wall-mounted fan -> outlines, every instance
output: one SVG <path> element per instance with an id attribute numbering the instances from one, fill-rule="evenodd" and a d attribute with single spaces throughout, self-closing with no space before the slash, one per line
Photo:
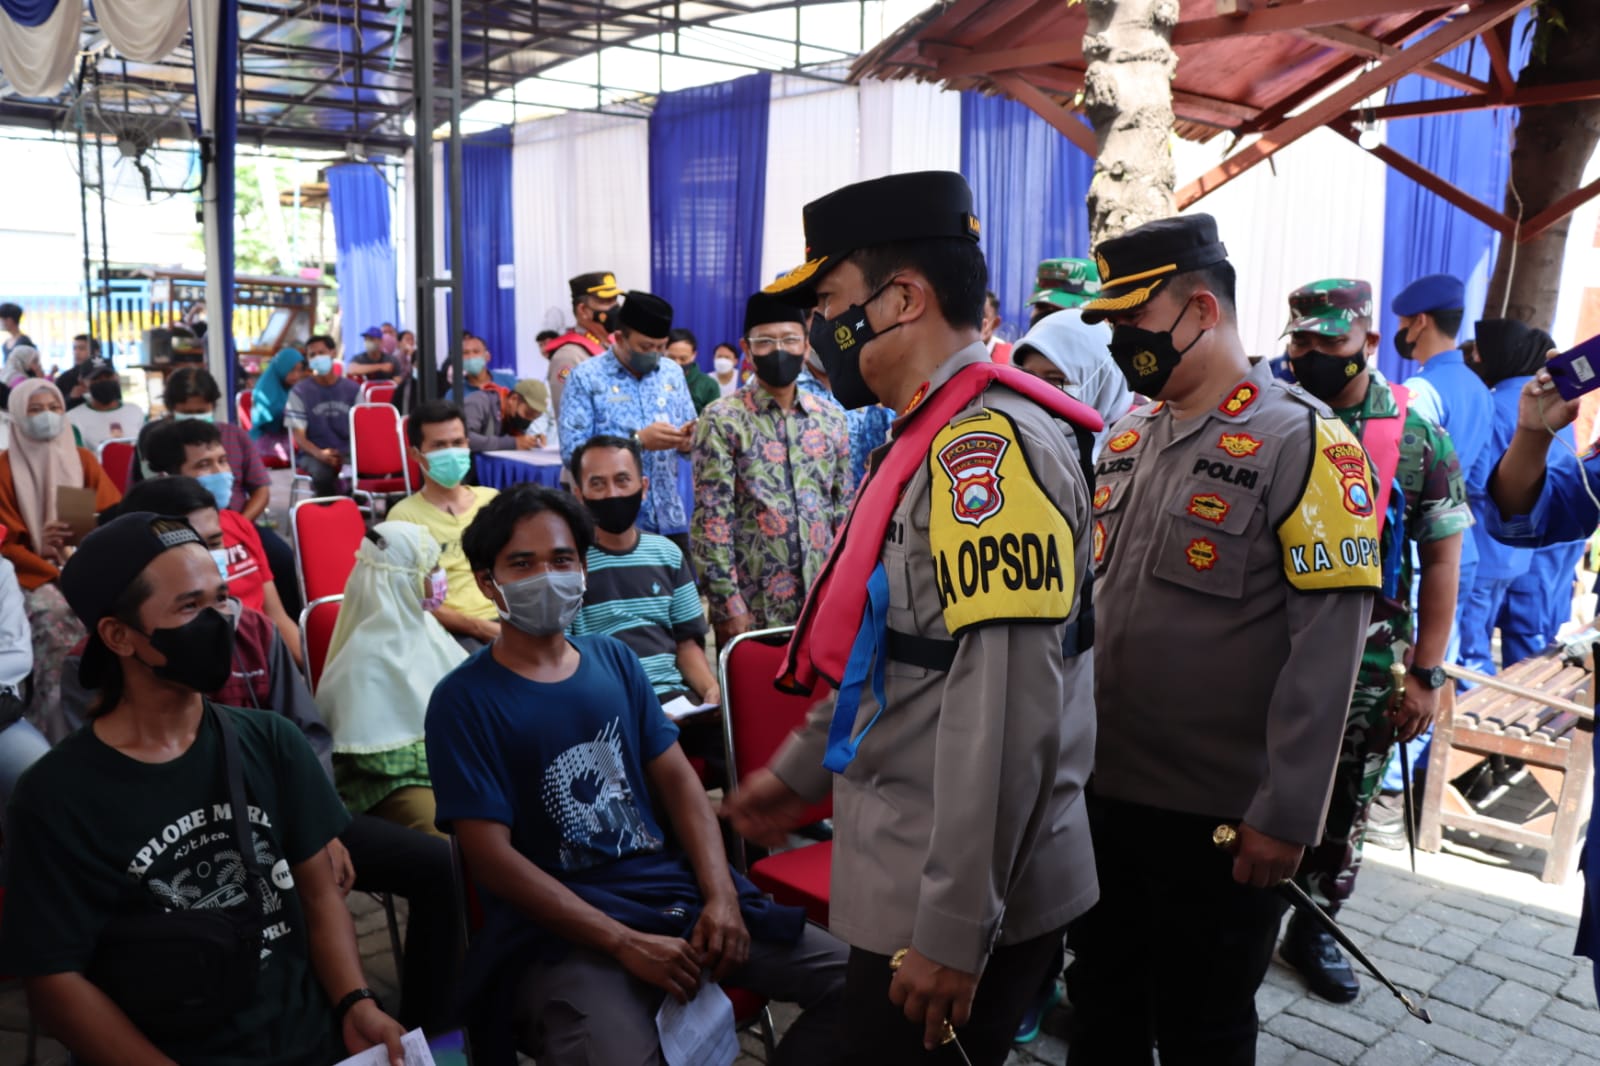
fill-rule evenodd
<path id="1" fill-rule="evenodd" d="M 65 145 L 73 166 L 85 188 L 98 190 L 106 199 L 121 202 L 154 202 L 197 191 L 201 178 L 201 166 L 189 123 L 182 110 L 182 95 L 167 94 L 127 82 L 95 79 L 83 82 L 70 111 L 71 131 L 82 136 Z"/>

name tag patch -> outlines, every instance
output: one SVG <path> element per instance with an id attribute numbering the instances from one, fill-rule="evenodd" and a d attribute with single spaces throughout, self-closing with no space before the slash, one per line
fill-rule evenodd
<path id="1" fill-rule="evenodd" d="M 1239 486 L 1246 489 L 1255 489 L 1260 472 L 1252 468 L 1219 461 L 1208 460 L 1203 457 L 1196 461 L 1191 473 L 1197 475 L 1203 475 L 1212 479 Z"/>

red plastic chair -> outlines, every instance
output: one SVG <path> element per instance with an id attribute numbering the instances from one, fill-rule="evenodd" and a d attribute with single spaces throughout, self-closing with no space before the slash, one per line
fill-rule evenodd
<path id="1" fill-rule="evenodd" d="M 320 497 L 301 501 L 291 509 L 291 531 L 295 553 L 296 570 L 303 602 L 307 603 L 343 593 L 355 563 L 355 555 L 366 533 L 365 519 L 355 501 L 347 497 Z"/>
<path id="2" fill-rule="evenodd" d="M 374 381 L 365 383 L 362 388 L 362 402 L 390 404 L 397 389 L 397 384 L 392 381 Z"/>
<path id="3" fill-rule="evenodd" d="M 409 495 L 412 490 L 398 410 L 387 403 L 364 403 L 352 407 L 350 417 L 351 468 L 353 479 L 352 496 L 366 498 L 370 508 L 376 496 L 402 492 Z"/>
<path id="4" fill-rule="evenodd" d="M 782 692 L 774 685 L 793 626 L 741 634 L 722 650 L 719 666 L 724 734 L 730 792 L 735 792 L 742 773 L 764 767 L 791 733 L 803 720 L 817 698 Z M 832 841 L 824 841 L 777 853 L 747 864 L 743 841 L 735 841 L 735 864 L 747 873 L 751 881 L 782 904 L 803 907 L 812 921 L 825 927 L 828 921 Z M 832 816 L 832 796 L 805 812 L 801 825 L 821 821 Z"/>
<path id="5" fill-rule="evenodd" d="M 406 452 L 407 472 L 412 484 L 419 492 L 422 488 L 424 475 L 421 465 L 412 455 L 409 446 L 409 414 L 401 418 L 401 440 Z"/>
<path id="6" fill-rule="evenodd" d="M 121 493 L 126 493 L 137 456 L 137 440 L 130 438 L 113 438 L 102 442 L 98 449 L 97 458 L 102 468 Z"/>
<path id="7" fill-rule="evenodd" d="M 246 389 L 239 392 L 236 397 L 236 408 L 238 424 L 242 429 L 249 431 L 252 427 L 253 390 Z"/>
<path id="8" fill-rule="evenodd" d="M 320 598 L 309 602 L 299 618 L 304 667 L 308 684 L 314 695 L 326 662 L 329 645 L 344 595 L 340 594 Z"/>

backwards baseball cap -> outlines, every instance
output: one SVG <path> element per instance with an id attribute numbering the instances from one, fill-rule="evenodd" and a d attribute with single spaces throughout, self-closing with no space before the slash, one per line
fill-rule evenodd
<path id="1" fill-rule="evenodd" d="M 97 632 L 98 623 L 112 613 L 119 598 L 153 560 L 167 551 L 191 543 L 205 549 L 205 543 L 184 518 L 162 516 L 149 512 L 132 512 L 118 516 L 87 535 L 60 572 L 59 587 L 68 604 L 88 631 L 88 641 L 78 668 L 79 682 L 88 688 L 99 688 L 115 656 L 102 642 Z"/>
<path id="2" fill-rule="evenodd" d="M 747 336 L 753 327 L 760 325 L 783 323 L 805 323 L 807 319 L 806 311 L 791 301 L 765 292 L 756 292 L 747 299 L 742 331 Z"/>
<path id="3" fill-rule="evenodd" d="M 1446 310 L 1462 310 L 1464 306 L 1464 283 L 1457 277 L 1447 274 L 1434 274 L 1419 278 L 1403 289 L 1391 302 L 1391 312 L 1398 316 L 1407 316 Z"/>
<path id="4" fill-rule="evenodd" d="M 383 335 L 381 328 L 376 326 L 371 326 L 364 330 L 361 335 L 364 339 L 381 339 Z"/>
<path id="5" fill-rule="evenodd" d="M 651 293 L 635 290 L 629 294 L 618 313 L 619 325 L 652 339 L 666 338 L 671 330 L 673 309 L 667 301 Z"/>
<path id="6" fill-rule="evenodd" d="M 542 413 L 549 408 L 549 390 L 546 381 L 535 379 L 523 379 L 517 381 L 512 391 L 524 400 L 535 410 Z"/>
<path id="7" fill-rule="evenodd" d="M 83 363 L 79 375 L 79 380 L 88 381 L 105 374 L 116 374 L 115 368 L 112 363 L 105 358 L 96 356 L 91 358 Z"/>
<path id="8" fill-rule="evenodd" d="M 846 186 L 806 205 L 802 208 L 807 260 L 765 288 L 767 294 L 779 294 L 802 306 L 814 305 L 816 284 L 855 250 L 903 241 L 937 238 L 979 239 L 981 225 L 974 214 L 971 189 L 961 174 L 948 171 L 926 171 L 883 177 Z"/>
<path id="9" fill-rule="evenodd" d="M 622 295 L 623 291 L 618 287 L 613 273 L 601 271 L 581 274 L 568 280 L 572 299 L 577 300 L 588 294 L 605 301 Z"/>
<path id="10" fill-rule="evenodd" d="M 1227 260 L 1226 248 L 1219 239 L 1214 217 L 1202 213 L 1156 220 L 1140 226 L 1120 236 L 1103 241 L 1095 250 L 1095 259 L 1101 281 L 1099 296 L 1083 305 L 1083 320 L 1092 324 L 1110 315 L 1137 309 L 1156 296 L 1172 278 Z"/>
<path id="11" fill-rule="evenodd" d="M 1368 283 L 1358 279 L 1336 278 L 1316 281 L 1295 290 L 1289 295 L 1290 318 L 1282 335 L 1298 332 L 1310 332 L 1330 337 L 1345 337 L 1358 319 L 1371 319 L 1373 311 L 1372 290 Z"/>
<path id="12" fill-rule="evenodd" d="M 1079 258 L 1056 258 L 1043 260 L 1037 268 L 1035 289 L 1027 302 L 1031 305 L 1042 303 L 1068 309 L 1082 306 L 1099 294 L 1100 287 L 1097 269 L 1092 260 Z"/>

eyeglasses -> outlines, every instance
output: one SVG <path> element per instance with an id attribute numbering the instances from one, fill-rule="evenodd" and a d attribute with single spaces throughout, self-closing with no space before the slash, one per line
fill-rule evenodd
<path id="1" fill-rule="evenodd" d="M 802 354 L 807 350 L 808 339 L 802 334 L 791 334 L 780 338 L 760 337 L 746 337 L 745 341 L 752 355 L 767 355 L 772 353 L 779 347 L 791 354 Z"/>

